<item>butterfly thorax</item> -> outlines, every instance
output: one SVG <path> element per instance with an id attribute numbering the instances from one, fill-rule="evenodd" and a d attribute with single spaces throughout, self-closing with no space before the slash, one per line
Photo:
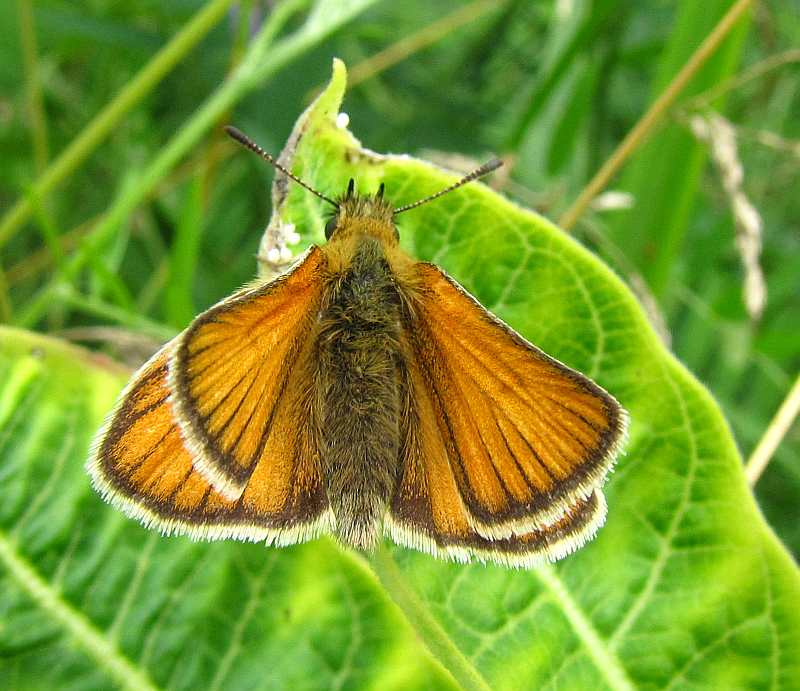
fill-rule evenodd
<path id="1" fill-rule="evenodd" d="M 325 232 L 328 241 L 322 248 L 325 255 L 327 269 L 333 276 L 354 275 L 367 275 L 375 261 L 379 261 L 384 268 L 389 267 L 385 279 L 396 286 L 404 303 L 404 308 L 413 312 L 417 294 L 420 288 L 418 278 L 414 269 L 415 261 L 399 246 L 399 233 L 395 224 L 393 206 L 380 196 L 350 196 L 341 197 L 335 215 L 329 219 Z"/>
<path id="2" fill-rule="evenodd" d="M 380 241 L 369 235 L 360 235 L 347 264 L 330 277 L 330 292 L 319 318 L 317 345 L 318 417 L 317 426 L 325 486 L 340 539 L 353 546 L 368 549 L 374 545 L 396 478 L 399 441 L 400 397 L 397 372 L 400 355 L 400 314 L 401 304 L 389 264 Z"/>

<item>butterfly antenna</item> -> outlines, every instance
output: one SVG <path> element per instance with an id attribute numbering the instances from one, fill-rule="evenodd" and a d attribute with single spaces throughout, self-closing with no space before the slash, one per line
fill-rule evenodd
<path id="1" fill-rule="evenodd" d="M 338 203 L 319 192 L 304 182 L 276 160 L 266 151 L 238 129 L 232 126 L 225 126 L 225 131 L 230 137 L 245 147 L 254 152 L 267 161 L 277 169 L 298 184 L 318 197 L 338 208 Z"/>
<path id="2" fill-rule="evenodd" d="M 455 183 L 444 189 L 436 193 L 417 201 L 398 208 L 393 211 L 394 215 L 401 213 L 427 203 L 452 191 L 472 181 L 484 176 L 500 167 L 503 162 L 499 159 L 495 158 L 485 163 L 478 168 L 471 172 Z"/>

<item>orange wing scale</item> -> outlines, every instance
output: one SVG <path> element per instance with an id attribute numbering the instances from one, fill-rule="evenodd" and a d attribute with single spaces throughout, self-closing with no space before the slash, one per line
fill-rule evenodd
<path id="1" fill-rule="evenodd" d="M 446 428 L 436 424 L 437 412 L 432 393 L 416 364 L 410 360 L 404 377 L 407 413 L 402 430 L 402 447 L 403 465 L 385 524 L 385 531 L 399 544 L 425 551 L 439 557 L 468 562 L 472 557 L 517 567 L 529 567 L 544 561 L 557 559 L 576 549 L 593 535 L 605 517 L 606 507 L 601 493 L 595 490 L 586 498 L 579 498 L 562 513 L 559 519 L 545 528 L 503 538 L 489 538 L 476 530 L 476 521 L 469 511 L 459 488 L 458 470 L 451 462 L 451 442 Z"/>
<path id="2" fill-rule="evenodd" d="M 286 413 L 290 404 L 278 411 L 276 427 L 282 434 L 283 443 L 273 442 L 279 462 L 260 464 L 239 499 L 228 500 L 212 486 L 194 466 L 173 415 L 167 383 L 168 358 L 173 344 L 167 344 L 137 375 L 114 413 L 97 449 L 90 471 L 100 491 L 126 513 L 168 533 L 188 533 L 194 537 L 266 540 L 277 544 L 292 543 L 311 538 L 328 529 L 329 514 L 321 476 L 310 455 L 287 455 L 291 438 L 303 435 Z"/>

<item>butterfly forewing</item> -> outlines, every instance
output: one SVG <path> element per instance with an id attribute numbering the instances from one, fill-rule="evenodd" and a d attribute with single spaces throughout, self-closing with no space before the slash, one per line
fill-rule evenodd
<path id="1" fill-rule="evenodd" d="M 296 342 L 279 371 L 247 357 L 227 330 L 222 337 L 218 331 L 197 350 L 214 353 L 216 363 L 231 376 L 217 381 L 224 394 L 214 400 L 235 400 L 227 423 L 215 428 L 219 438 L 226 439 L 228 424 L 259 450 L 235 499 L 222 491 L 201 467 L 195 449 L 199 443 L 179 424 L 174 405 L 176 399 L 171 368 L 183 362 L 175 354 L 187 341 L 180 336 L 168 344 L 137 372 L 97 439 L 88 469 L 101 493 L 131 516 L 164 531 L 214 539 L 227 537 L 287 544 L 304 541 L 330 529 L 333 521 L 323 483 L 311 410 L 315 392 L 308 362 L 313 353 L 313 342 L 296 329 L 286 337 Z M 235 324 L 240 341 L 248 338 L 268 349 L 271 338 L 258 330 L 276 328 L 276 339 L 288 331 L 276 322 L 276 314 L 285 313 L 291 297 L 301 302 L 301 315 L 313 314 L 314 297 L 299 283 L 304 273 L 298 271 L 269 290 L 238 294 L 236 315 L 231 319 L 202 323 Z M 318 268 L 317 257 L 312 250 L 300 268 Z M 265 319 L 252 319 L 251 305 L 257 305 Z M 258 399 L 248 399 L 254 389 L 261 392 Z M 203 392 L 204 377 L 197 378 L 198 389 Z M 198 327 L 192 332 L 205 336 L 207 332 Z M 289 325 L 299 321 L 286 315 Z M 244 323 L 249 331 L 242 331 L 237 324 Z M 200 393 L 200 406 L 206 401 Z M 237 375 L 246 370 L 247 378 Z M 288 299 L 284 291 L 294 292 Z M 222 350 L 219 342 L 228 343 Z"/>
<path id="2" fill-rule="evenodd" d="M 438 427 L 438 436 L 472 524 L 485 537 L 499 539 L 536 530 L 555 523 L 580 500 L 590 497 L 609 469 L 625 430 L 625 413 L 616 401 L 590 380 L 543 353 L 493 316 L 433 264 L 417 264 L 422 290 L 416 302 L 416 317 L 408 330 L 411 350 L 421 370 L 414 385 L 416 398 L 424 387 Z"/>
<path id="3" fill-rule="evenodd" d="M 199 471 L 223 494 L 232 500 L 240 496 L 261 460 L 268 459 L 271 465 L 286 463 L 279 453 L 276 457 L 275 439 L 283 432 L 275 428 L 279 404 L 289 388 L 291 379 L 307 372 L 300 364 L 322 293 L 321 271 L 324 264 L 324 254 L 315 246 L 289 273 L 267 284 L 242 291 L 199 316 L 180 338 L 170 362 L 170 384 L 176 417 Z"/>

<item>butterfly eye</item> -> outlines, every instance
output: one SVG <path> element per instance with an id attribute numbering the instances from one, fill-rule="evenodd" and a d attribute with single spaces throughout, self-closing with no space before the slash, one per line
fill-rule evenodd
<path id="1" fill-rule="evenodd" d="M 331 236 L 336 229 L 338 220 L 337 216 L 333 216 L 332 218 L 327 221 L 324 231 L 326 240 L 329 240 Z"/>

